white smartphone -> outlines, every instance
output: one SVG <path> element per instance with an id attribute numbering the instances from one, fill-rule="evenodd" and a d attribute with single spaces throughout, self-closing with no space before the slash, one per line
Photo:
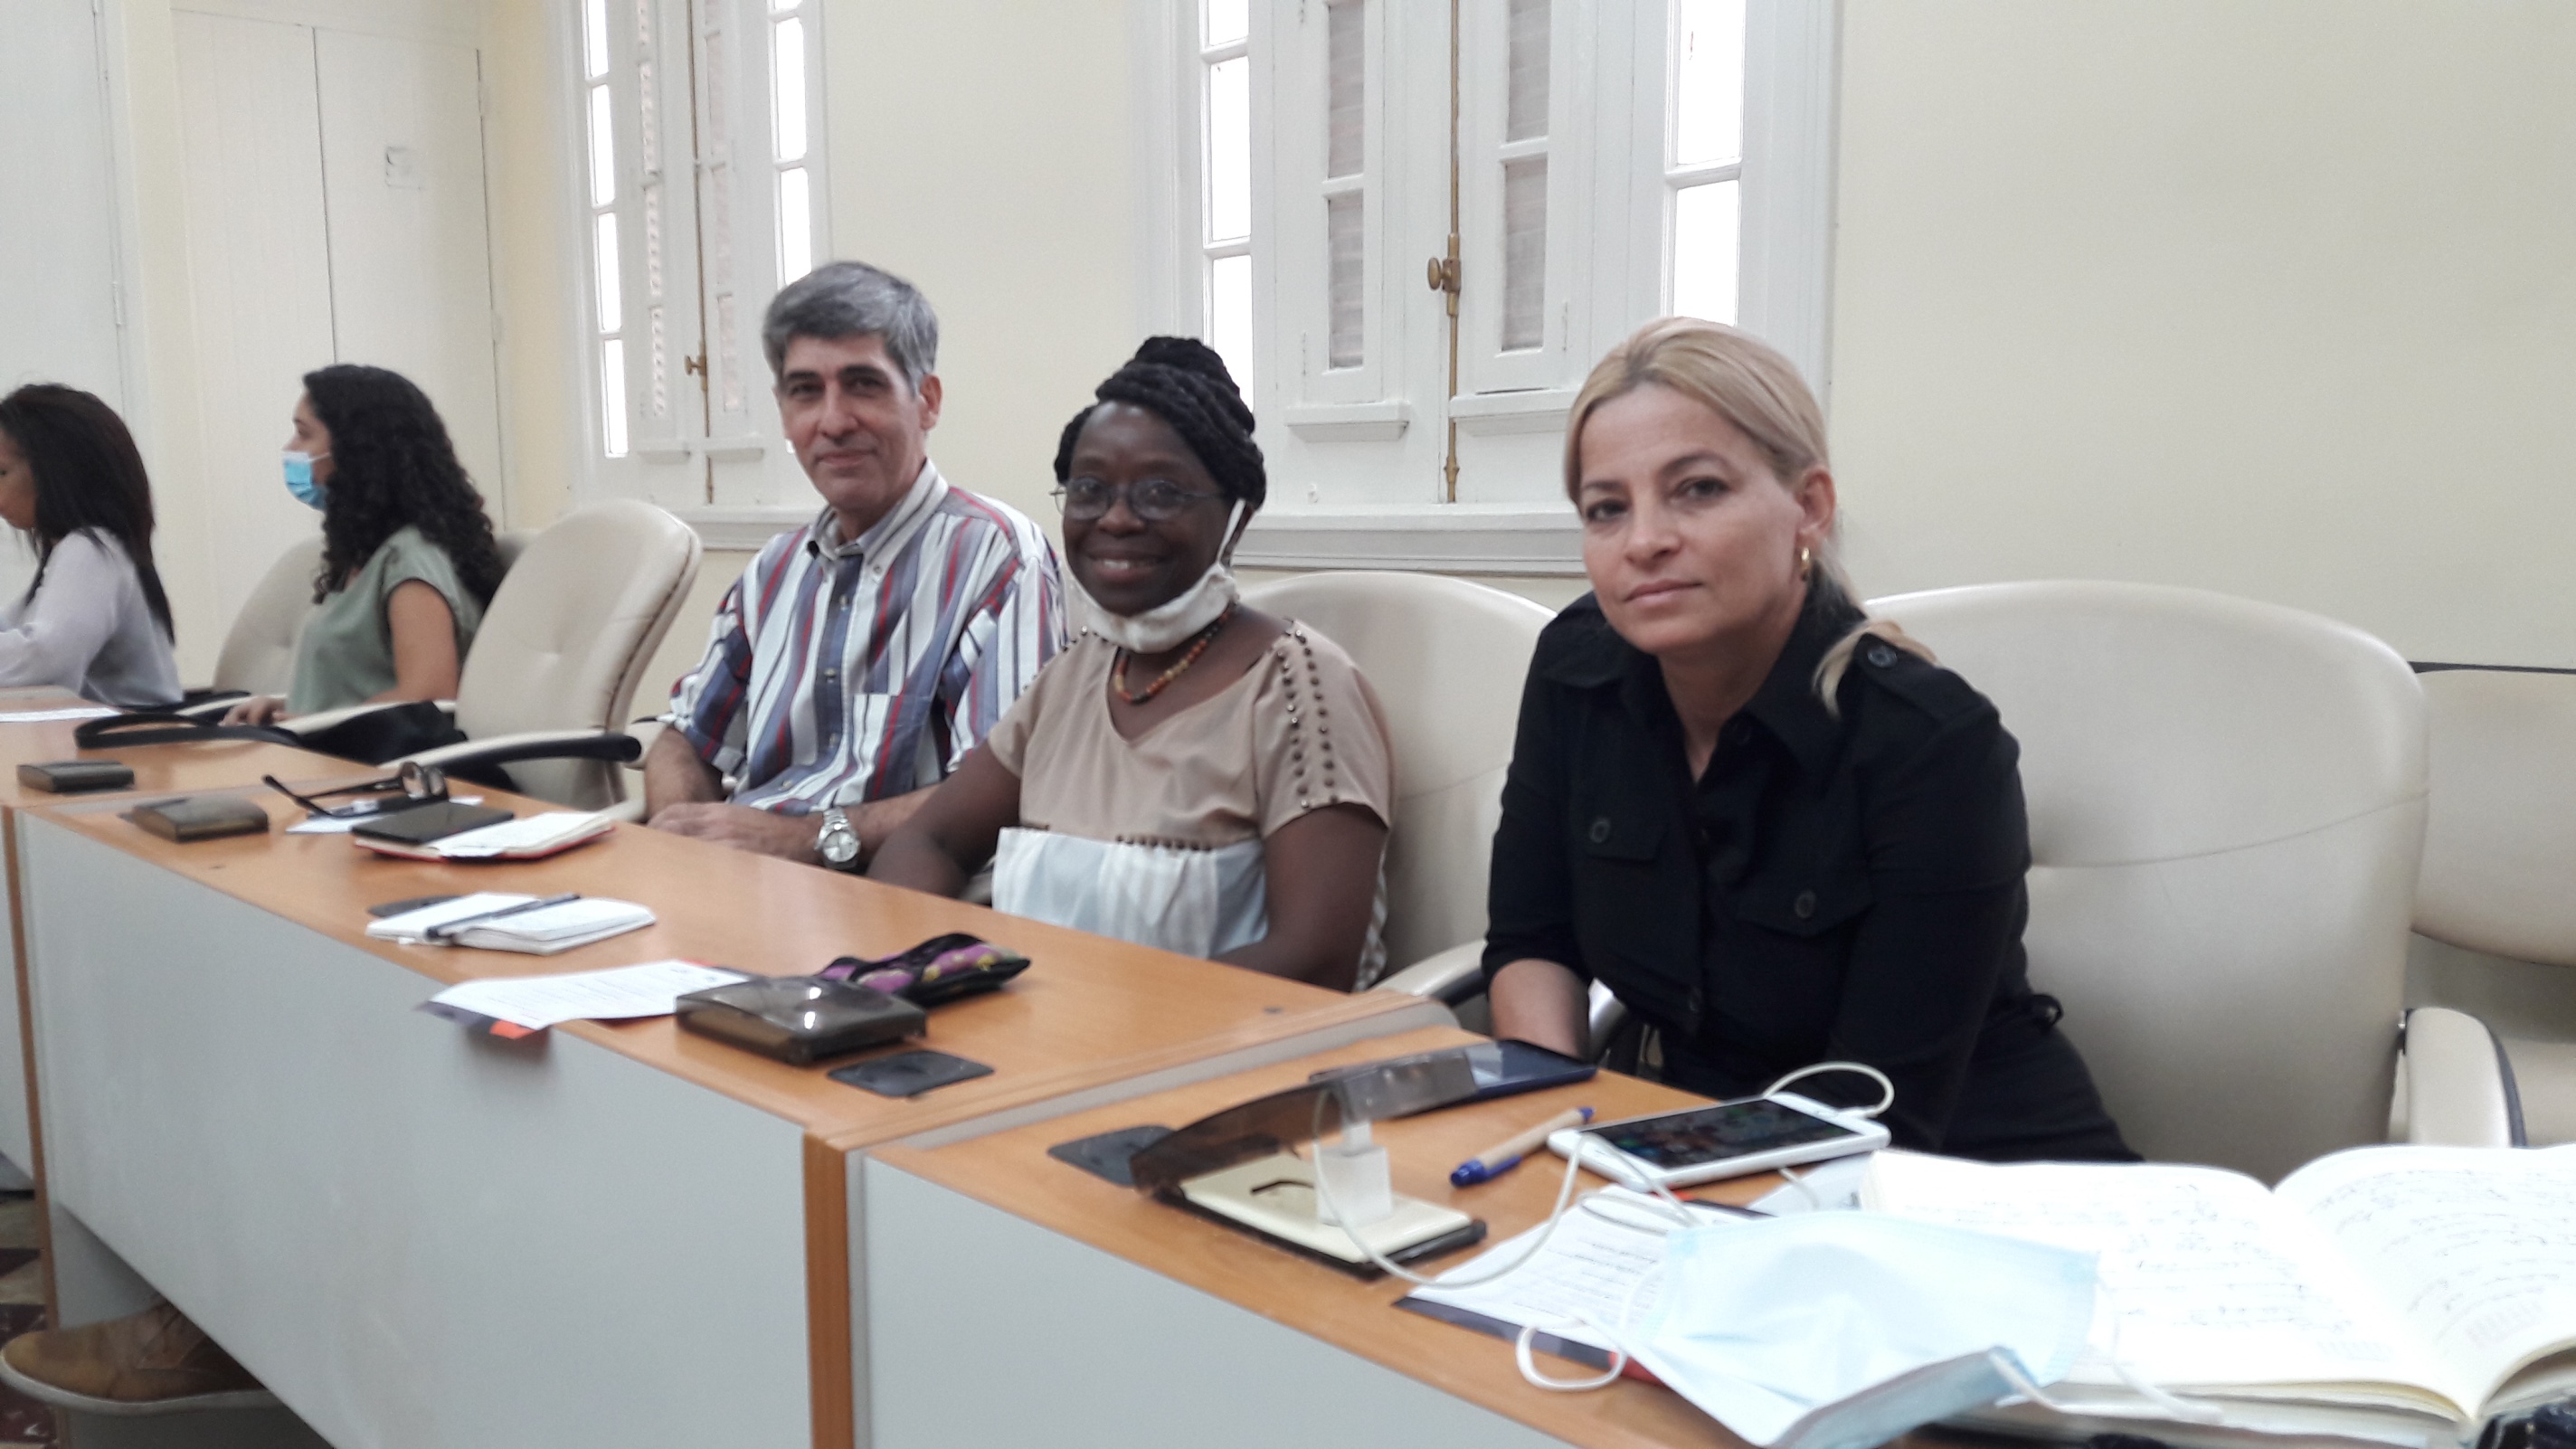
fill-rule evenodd
<path id="1" fill-rule="evenodd" d="M 1890 1144 L 1888 1129 L 1871 1119 L 1787 1092 L 1558 1132 L 1547 1140 L 1551 1150 L 1632 1189 L 1649 1190 L 1654 1183 L 1675 1187 L 1878 1150 Z"/>

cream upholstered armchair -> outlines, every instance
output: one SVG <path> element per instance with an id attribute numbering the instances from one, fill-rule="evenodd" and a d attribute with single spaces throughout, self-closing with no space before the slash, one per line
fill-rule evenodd
<path id="1" fill-rule="evenodd" d="M 290 687 L 301 630 L 313 611 L 313 581 L 321 566 L 323 542 L 318 534 L 288 547 L 270 567 L 236 614 L 218 656 L 211 685 L 202 695 L 192 695 L 190 714 L 251 694 L 285 694 Z M 526 531 L 508 531 L 495 537 L 506 570 L 535 535 Z"/>
<path id="2" fill-rule="evenodd" d="M 247 694 L 284 694 L 290 685 L 299 635 L 313 608 L 313 580 L 320 567 L 323 545 L 319 534 L 290 546 L 271 566 L 237 612 L 217 658 L 210 691 L 230 699 Z"/>
<path id="3" fill-rule="evenodd" d="M 645 668 L 685 600 L 703 552 L 696 534 L 671 514 L 645 503 L 619 499 L 579 509 L 529 540 L 492 599 L 462 671 L 456 700 L 447 706 L 469 742 L 410 757 L 448 767 L 502 766 L 522 792 L 561 804 L 594 810 L 616 804 L 624 794 L 620 763 L 637 755 L 637 742 L 620 729 Z M 280 721 L 290 732 L 307 733 L 344 721 L 372 705 Z"/>
<path id="4" fill-rule="evenodd" d="M 1305 623 L 1330 638 L 1358 663 L 1385 712 L 1392 740 L 1396 797 L 1387 854 L 1387 987 L 1454 1000 L 1476 989 L 1486 921 L 1487 866 L 1516 729 L 1521 685 L 1539 633 L 1553 616 L 1527 599 L 1457 579 L 1421 574 L 1355 571 L 1309 574 L 1252 589 L 1246 598 L 1254 607 Z"/>
<path id="5" fill-rule="evenodd" d="M 2576 908 L 2576 676 L 2528 671 L 2443 669 L 2420 675 L 2430 714 L 2431 798 L 2424 855 L 2415 902 L 2410 999 L 2473 1011 L 2496 1029 L 2528 1140 L 2535 1145 L 2576 1141 L 2576 969 Z"/>
<path id="6" fill-rule="evenodd" d="M 2285 608 L 2191 590 L 2095 582 L 1993 585 L 1898 596 L 1873 603 L 1995 702 L 2020 746 L 2033 856 L 2028 947 L 2033 985 L 2064 1000 L 2067 1024 L 2131 1144 L 2151 1158 L 2215 1163 L 2274 1178 L 2324 1152 L 2383 1139 L 2399 1047 L 2407 936 L 2427 804 L 2424 696 L 2407 664 L 2379 641 L 2350 627 Z M 2408 1022 L 2410 1123 L 2417 1140 L 2500 1143 L 2508 1135 L 2506 1090 L 2483 1026 L 2458 1012 L 2427 1008 Z"/>

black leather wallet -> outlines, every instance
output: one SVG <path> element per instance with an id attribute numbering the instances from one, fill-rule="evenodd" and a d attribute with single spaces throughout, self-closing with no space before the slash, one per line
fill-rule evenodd
<path id="1" fill-rule="evenodd" d="M 90 760 L 75 759 L 62 761 L 21 763 L 17 768 L 17 780 L 27 788 L 54 793 L 69 793 L 127 788 L 135 782 L 132 770 L 121 762 L 106 759 Z"/>
<path id="2" fill-rule="evenodd" d="M 156 836 L 180 843 L 267 831 L 271 825 L 266 811 L 257 803 L 234 796 L 179 797 L 151 802 L 120 813 L 124 818 Z"/>
<path id="3" fill-rule="evenodd" d="M 926 1030 L 927 1018 L 921 1007 L 873 988 L 809 977 L 758 978 L 679 996 L 674 1010 L 680 1027 L 798 1065 L 888 1042 Z"/>

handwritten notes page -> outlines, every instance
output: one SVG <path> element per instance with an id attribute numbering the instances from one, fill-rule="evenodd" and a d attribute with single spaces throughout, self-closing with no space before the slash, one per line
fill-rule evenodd
<path id="1" fill-rule="evenodd" d="M 2118 1385 L 2114 1355 L 2131 1373 L 2171 1389 L 2340 1384 L 2336 1398 L 2427 1408 L 2424 1390 L 2457 1400 L 2435 1354 L 2312 1228 L 2250 1178 L 2215 1169 L 2159 1165 L 1990 1165 L 1906 1153 L 1880 1152 L 1863 1192 L 1864 1206 L 1898 1215 L 2045 1242 L 2098 1255 L 2102 1296 L 2090 1350 L 2069 1378 L 2082 1384 Z"/>
<path id="2" fill-rule="evenodd" d="M 2446 1363 L 2466 1405 L 2477 1408 L 2522 1367 L 2576 1345 L 2576 1145 L 2541 1150 L 2441 1148 L 2400 1146 L 2355 1149 L 2325 1157 L 2289 1176 L 2277 1189 L 2278 1200 L 2314 1221 L 2413 1323 Z"/>
<path id="3" fill-rule="evenodd" d="M 1643 1324 L 1653 1305 L 1658 1284 L 1649 1274 L 1661 1264 L 1665 1234 L 1677 1225 L 1665 1217 L 1662 1203 L 1616 1187 L 1599 1191 L 1571 1208 L 1542 1249 L 1520 1268 L 1492 1282 L 1463 1288 L 1433 1287 L 1419 1289 L 1410 1297 L 1463 1309 L 1512 1325 L 1534 1324 L 1563 1339 L 1606 1350 L 1626 1311 L 1628 1325 Z M 1445 1279 L 1473 1280 L 1488 1275 L 1496 1264 L 1518 1260 L 1540 1230 L 1531 1228 L 1443 1275 Z M 1727 1220 L 1711 1211 L 1711 1222 Z"/>

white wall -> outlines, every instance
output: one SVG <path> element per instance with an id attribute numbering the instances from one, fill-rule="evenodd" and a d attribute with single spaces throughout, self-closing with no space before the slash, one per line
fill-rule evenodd
<path id="1" fill-rule="evenodd" d="M 1053 526 L 1051 462 L 1060 428 L 1139 341 L 1141 250 L 1135 208 L 1132 51 L 1126 0 L 946 0 L 837 0 L 825 14 L 832 240 L 835 254 L 879 264 L 914 281 L 940 312 L 945 413 L 930 443 L 944 474 L 959 485 L 998 497 Z"/>
<path id="2" fill-rule="evenodd" d="M 2085 576 L 2173 582 L 2275 600 L 2356 622 L 2417 659 L 2576 666 L 2576 184 L 2576 9 L 2547 3 L 2429 4 L 2411 0 L 2104 0 L 2073 6 L 2044 0 L 1846 0 L 1831 417 L 1857 573 L 1870 592 L 2029 577 Z"/>
<path id="3" fill-rule="evenodd" d="M 102 63 L 93 15 L 81 0 L 8 0 L 0 9 L 0 137 L 0 191 L 19 223 L 0 226 L 0 395 L 30 381 L 63 383 L 93 392 L 113 407 L 126 408 L 124 359 L 116 320 L 119 234 Z M 0 535 L 0 599 L 16 599 L 33 579 L 36 558 L 26 535 Z"/>
<path id="4" fill-rule="evenodd" d="M 2352 619 L 2418 658 L 2576 665 L 2576 591 L 2558 587 L 2576 507 L 2576 142 L 2576 12 L 2531 0 L 2456 7 L 2401 0 L 2108 0 L 2072 7 L 2038 1 L 1845 0 L 1831 406 L 1856 570 L 1873 593 L 2002 578 L 2085 575 L 2173 581 L 2270 598 Z M 911 275 L 942 310 L 949 410 L 932 444 L 950 475 L 1052 521 L 1047 468 L 1057 428 L 1141 331 L 1134 50 L 1129 0 L 833 1 L 826 17 L 833 249 Z M 575 497 L 587 436 L 572 338 L 576 323 L 558 0 L 483 0 L 480 19 L 492 82 L 491 186 L 509 509 L 519 526 L 544 523 Z M 128 69 L 140 383 L 152 400 L 148 446 L 172 527 L 186 529 L 200 487 L 185 439 L 197 434 L 168 0 L 113 0 Z M 739 571 L 742 555 L 709 554 L 708 589 Z M 223 622 L 182 616 L 182 639 L 213 640 Z M 699 625 L 688 620 L 664 652 L 694 655 Z"/>

